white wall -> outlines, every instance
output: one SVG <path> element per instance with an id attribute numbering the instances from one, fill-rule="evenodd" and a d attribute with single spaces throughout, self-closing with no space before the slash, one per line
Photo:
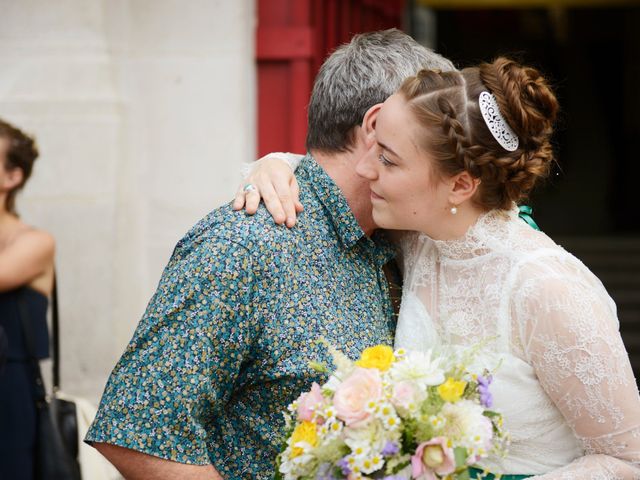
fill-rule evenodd
<path id="1" fill-rule="evenodd" d="M 255 139 L 254 0 L 0 0 L 0 116 L 36 135 L 41 151 L 32 179 L 17 204 L 23 219 L 56 235 L 63 346 L 63 385 L 66 391 L 98 400 L 108 373 L 128 342 L 176 242 L 186 230 L 208 211 L 230 199 L 239 177 L 240 164 L 254 157 Z"/>

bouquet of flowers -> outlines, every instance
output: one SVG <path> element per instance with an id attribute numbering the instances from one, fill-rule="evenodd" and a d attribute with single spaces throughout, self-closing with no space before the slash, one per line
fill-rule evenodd
<path id="1" fill-rule="evenodd" d="M 278 457 L 276 478 L 288 480 L 301 479 L 379 479 L 462 480 L 470 478 L 470 467 L 490 454 L 505 454 L 509 435 L 502 429 L 502 415 L 492 410 L 491 377 L 487 370 L 480 375 L 470 373 L 467 368 L 474 354 L 470 351 L 460 355 L 443 355 L 437 357 L 431 353 L 407 352 L 380 345 L 365 350 L 358 361 L 353 362 L 328 344 L 336 368 L 324 386 L 314 383 L 310 391 L 303 394 L 289 406 L 285 416 L 288 434 L 285 448 Z M 314 363 L 313 368 L 329 373 L 325 365 Z"/>

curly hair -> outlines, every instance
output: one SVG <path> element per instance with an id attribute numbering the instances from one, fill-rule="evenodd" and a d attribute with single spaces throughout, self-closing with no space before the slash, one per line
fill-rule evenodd
<path id="1" fill-rule="evenodd" d="M 12 170 L 18 167 L 23 173 L 23 178 L 19 185 L 9 191 L 5 201 L 5 209 L 11 213 L 15 214 L 15 198 L 19 190 L 22 189 L 32 173 L 33 165 L 39 154 L 37 147 L 33 138 L 14 126 L 0 119 L 0 138 L 6 139 L 8 143 L 4 168 L 8 170 Z"/>
<path id="2" fill-rule="evenodd" d="M 501 57 L 490 63 L 484 63 L 477 67 L 465 69 L 459 72 L 443 72 L 424 70 L 405 81 L 399 91 L 404 97 L 423 130 L 420 140 L 420 147 L 434 157 L 436 174 L 452 176 L 465 170 L 481 181 L 473 201 L 484 209 L 509 209 L 513 202 L 518 202 L 526 198 L 539 179 L 548 175 L 554 157 L 550 139 L 559 107 L 555 96 L 544 78 L 536 69 L 522 66 L 507 58 Z M 495 96 L 502 115 L 520 140 L 516 151 L 506 151 L 492 135 L 481 114 L 478 100 L 482 91 L 489 91 Z"/>

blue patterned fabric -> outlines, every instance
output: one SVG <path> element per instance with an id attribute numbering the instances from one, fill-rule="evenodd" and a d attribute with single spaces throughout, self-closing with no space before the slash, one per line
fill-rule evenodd
<path id="1" fill-rule="evenodd" d="M 297 172 L 305 209 L 294 229 L 276 225 L 262 206 L 255 217 L 232 211 L 228 205 L 217 209 L 201 221 L 179 242 L 128 348 L 111 374 L 96 418 L 85 440 L 107 442 L 182 463 L 211 464 L 227 479 L 270 478 L 273 474 L 275 458 L 284 441 L 282 411 L 315 381 L 327 380 L 307 366 L 310 360 L 329 361 L 325 347 L 315 342 L 322 336 L 354 359 L 366 347 L 381 343 L 392 344 L 395 325 L 382 266 L 393 256 L 393 249 L 381 238 L 373 240 L 364 235 L 337 186 L 311 156 L 306 156 Z"/>

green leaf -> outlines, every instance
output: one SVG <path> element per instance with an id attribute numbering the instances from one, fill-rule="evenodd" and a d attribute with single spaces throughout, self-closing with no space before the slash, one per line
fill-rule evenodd
<path id="1" fill-rule="evenodd" d="M 312 369 L 317 372 L 322 373 L 328 373 L 329 371 L 326 365 L 322 363 L 313 361 L 310 361 L 308 365 Z"/>
<path id="2" fill-rule="evenodd" d="M 466 460 L 468 457 L 468 453 L 466 448 L 462 447 L 455 447 L 454 450 L 454 456 L 457 468 L 461 467 L 465 465 L 466 465 Z"/>
<path id="3" fill-rule="evenodd" d="M 273 480 L 284 480 L 284 478 L 280 472 L 279 470 L 281 463 L 281 455 L 283 454 L 279 454 L 276 458 L 275 472 L 274 473 Z"/>
<path id="4" fill-rule="evenodd" d="M 470 478 L 469 470 L 467 469 L 464 470 L 464 471 L 457 474 L 456 476 L 456 480 L 470 480 L 471 476 Z"/>
<path id="5" fill-rule="evenodd" d="M 388 459 L 385 465 L 385 471 L 387 475 L 391 475 L 395 474 L 399 472 L 405 468 L 410 465 L 410 455 L 406 454 L 408 455 L 396 456 Z"/>

